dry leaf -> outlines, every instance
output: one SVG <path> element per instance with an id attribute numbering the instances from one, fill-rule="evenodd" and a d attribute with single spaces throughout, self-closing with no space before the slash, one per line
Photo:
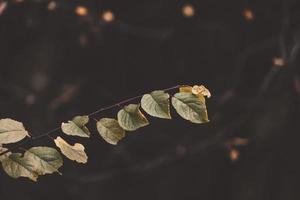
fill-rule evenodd
<path id="1" fill-rule="evenodd" d="M 79 163 L 86 163 L 88 158 L 84 150 L 85 150 L 84 146 L 82 144 L 76 143 L 73 146 L 69 144 L 64 140 L 60 137 L 57 137 L 54 141 L 57 147 L 60 148 L 61 152 L 68 158 L 71 160 L 75 161 Z"/>

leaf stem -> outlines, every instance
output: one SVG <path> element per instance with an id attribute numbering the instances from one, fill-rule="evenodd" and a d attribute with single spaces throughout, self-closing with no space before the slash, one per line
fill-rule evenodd
<path id="1" fill-rule="evenodd" d="M 9 149 L 1 153 L 0 152 L 0 156 L 1 156 L 9 152 L 18 148 L 20 148 L 24 145 L 29 143 L 31 141 L 40 139 L 45 137 L 49 137 L 52 141 L 53 138 L 49 135 L 51 134 L 59 130 L 60 130 L 61 127 L 59 126 L 55 128 L 37 136 L 32 136 L 28 139 L 23 141 Z M 90 117 L 101 112 L 112 109 L 112 108 L 119 107 L 124 104 L 135 100 L 141 98 L 142 98 L 143 95 L 139 95 L 122 101 L 112 105 L 105 107 L 99 109 L 87 115 Z M 177 85 L 172 87 L 163 89 L 164 92 L 176 89 L 180 87 L 181 87 L 181 85 Z"/>

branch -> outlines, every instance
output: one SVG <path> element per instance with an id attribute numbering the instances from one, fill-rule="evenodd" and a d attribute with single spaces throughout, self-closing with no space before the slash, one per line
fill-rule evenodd
<path id="1" fill-rule="evenodd" d="M 0 152 L 0 156 L 1 156 L 16 149 L 21 147 L 26 144 L 27 144 L 32 141 L 41 139 L 47 137 L 53 139 L 50 135 L 55 132 L 59 130 L 60 130 L 61 127 L 59 126 L 55 128 L 37 136 L 30 137 L 28 140 L 24 140 L 24 141 L 1 153 Z M 119 107 L 124 104 L 140 98 L 144 95 L 139 95 L 122 101 L 112 105 L 105 107 L 99 109 L 87 115 L 90 117 L 94 115 L 111 109 L 117 107 Z M 176 86 L 164 89 L 162 90 L 164 91 L 168 91 L 176 89 L 182 86 L 180 85 L 176 85 Z"/>

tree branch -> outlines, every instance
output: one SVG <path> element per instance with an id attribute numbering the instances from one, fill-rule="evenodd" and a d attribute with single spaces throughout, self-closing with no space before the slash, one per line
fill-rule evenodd
<path id="1" fill-rule="evenodd" d="M 38 140 L 47 137 L 53 139 L 50 135 L 55 132 L 59 130 L 60 130 L 61 127 L 59 126 L 51 130 L 37 136 L 30 137 L 29 139 L 23 141 L 9 149 L 5 151 L 0 153 L 0 157 L 1 156 L 9 152 L 21 147 L 26 144 L 34 140 Z M 133 101 L 142 97 L 144 95 L 139 95 L 122 101 L 112 105 L 105 107 L 99 109 L 87 115 L 90 117 L 94 115 L 113 108 L 118 107 L 126 103 Z M 176 89 L 180 87 L 182 85 L 177 85 L 172 87 L 164 89 L 162 90 L 164 91 L 168 91 Z"/>

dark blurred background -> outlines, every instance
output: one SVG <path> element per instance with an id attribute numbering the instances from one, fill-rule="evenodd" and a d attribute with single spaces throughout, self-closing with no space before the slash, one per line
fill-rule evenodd
<path id="1" fill-rule="evenodd" d="M 88 164 L 83 165 L 64 159 L 63 176 L 51 175 L 40 177 L 37 184 L 25 179 L 12 179 L 0 169 L 0 200 L 45 200 L 58 199 L 89 200 L 99 199 L 112 200 L 118 199 L 169 200 L 195 199 L 216 200 L 300 200 L 299 180 L 300 176 L 299 115 L 300 80 L 299 76 L 300 0 L 193 0 L 187 1 L 175 0 L 61 0 L 57 1 L 37 0 L 0 1 L 0 118 L 9 117 L 23 122 L 32 135 L 38 135 L 52 129 L 76 115 L 90 113 L 100 108 L 140 94 L 181 84 L 204 84 L 212 92 L 212 98 L 207 101 L 210 123 L 200 125 L 192 124 L 180 118 L 172 111 L 173 120 L 161 120 L 150 118 L 151 125 L 131 133 L 116 146 L 109 145 L 101 139 L 92 123 L 89 128 L 94 131 L 90 140 L 64 137 L 72 143 L 79 142 L 85 145 L 89 156 Z M 93 118 L 115 117 L 119 108 L 98 114 Z M 54 145 L 48 138 L 25 145 Z M 56 131 L 53 136 L 62 134 Z"/>

